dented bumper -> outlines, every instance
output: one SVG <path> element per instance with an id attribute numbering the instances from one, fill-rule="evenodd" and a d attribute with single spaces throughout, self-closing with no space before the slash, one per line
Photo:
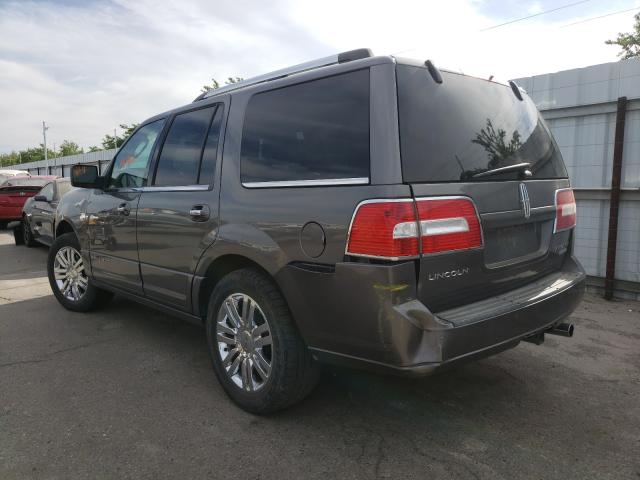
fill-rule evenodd
<path id="1" fill-rule="evenodd" d="M 408 375 L 426 375 L 438 369 L 490 355 L 517 345 L 523 338 L 548 329 L 568 316 L 579 304 L 585 290 L 585 272 L 573 258 L 567 258 L 562 270 L 507 293 L 445 311 L 434 313 L 416 298 L 416 270 L 413 262 L 390 266 L 349 263 L 336 264 L 335 271 L 322 271 L 306 265 L 291 265 L 282 270 L 277 278 L 300 330 L 308 345 L 320 360 L 373 370 Z"/>

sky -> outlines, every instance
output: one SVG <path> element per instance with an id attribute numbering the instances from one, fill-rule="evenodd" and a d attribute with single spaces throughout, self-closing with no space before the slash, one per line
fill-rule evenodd
<path id="1" fill-rule="evenodd" d="M 310 2 L 299 0 L 57 0 L 0 0 L 0 154 L 41 144 L 43 119 L 48 123 L 48 145 L 59 144 L 66 138 L 86 148 L 100 144 L 102 137 L 122 123 L 136 123 L 158 113 L 191 102 L 212 77 L 222 80 L 230 76 L 252 77 L 276 69 L 355 48 L 367 47 L 381 55 L 393 54 L 431 60 L 439 66 L 466 73 L 503 80 L 616 61 L 619 48 L 605 45 L 604 41 L 632 28 L 634 11 L 585 22 L 583 20 L 640 5 L 640 0 L 589 0 L 558 11 L 488 30 L 492 26 L 575 2 L 579 0 L 473 0 L 371 1 L 328 0 Z"/>

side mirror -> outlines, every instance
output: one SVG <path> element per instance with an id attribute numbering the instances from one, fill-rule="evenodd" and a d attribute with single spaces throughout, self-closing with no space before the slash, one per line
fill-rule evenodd
<path id="1" fill-rule="evenodd" d="M 35 195 L 34 197 L 34 201 L 39 202 L 49 202 L 48 198 L 44 195 Z"/>
<path id="2" fill-rule="evenodd" d="M 72 186 L 82 188 L 96 188 L 101 189 L 103 186 L 103 177 L 99 177 L 97 165 L 87 165 L 79 164 L 72 166 L 71 172 L 71 182 Z"/>

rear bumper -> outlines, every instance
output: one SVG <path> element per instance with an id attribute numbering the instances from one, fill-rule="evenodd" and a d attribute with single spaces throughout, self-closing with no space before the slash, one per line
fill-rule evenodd
<path id="1" fill-rule="evenodd" d="M 515 346 L 524 338 L 549 329 L 570 315 L 580 302 L 584 293 L 586 274 L 574 258 L 568 258 L 562 270 L 523 287 L 492 298 L 435 314 L 415 298 L 415 271 L 412 263 L 393 266 L 354 264 L 338 264 L 334 274 L 321 274 L 300 270 L 283 272 L 279 281 L 305 340 L 321 361 L 377 371 L 412 376 L 422 376 L 447 367 L 493 354 Z"/>

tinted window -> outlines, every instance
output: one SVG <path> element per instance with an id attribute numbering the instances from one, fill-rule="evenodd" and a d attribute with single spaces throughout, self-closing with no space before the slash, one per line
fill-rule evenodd
<path id="1" fill-rule="evenodd" d="M 369 178 L 369 70 L 361 70 L 344 74 L 257 94 L 249 102 L 245 116 L 241 152 L 241 177 L 243 183 L 258 182 L 358 178 Z"/>
<path id="2" fill-rule="evenodd" d="M 208 134 L 202 158 L 200 173 L 198 183 L 208 185 L 212 184 L 215 171 L 217 154 L 219 142 L 220 128 L 223 109 L 221 104 L 217 109 Z"/>
<path id="3" fill-rule="evenodd" d="M 172 123 L 161 151 L 155 178 L 154 185 L 163 186 L 194 185 L 198 183 L 198 176 L 205 138 L 207 134 L 215 107 L 210 107 L 177 115 Z"/>
<path id="4" fill-rule="evenodd" d="M 42 188 L 38 194 L 46 197 L 48 201 L 52 201 L 53 199 L 54 188 L 53 183 L 49 183 Z"/>
<path id="5" fill-rule="evenodd" d="M 425 68 L 397 65 L 398 100 L 403 177 L 406 182 L 489 181 L 518 179 L 518 172 L 478 177 L 473 177 L 485 171 L 521 163 L 528 162 L 534 178 L 565 178 L 567 174 L 559 150 L 548 129 L 529 97 L 525 95 L 523 102 L 517 99 L 510 87 L 497 83 L 453 73 L 442 72 L 443 84 L 436 84 Z"/>
<path id="6" fill-rule="evenodd" d="M 115 157 L 109 183 L 109 187 L 114 188 L 140 187 L 146 184 L 148 167 L 154 145 L 158 135 L 162 129 L 164 120 L 159 120 L 140 127 L 124 145 Z"/>

